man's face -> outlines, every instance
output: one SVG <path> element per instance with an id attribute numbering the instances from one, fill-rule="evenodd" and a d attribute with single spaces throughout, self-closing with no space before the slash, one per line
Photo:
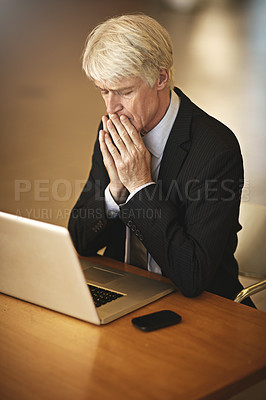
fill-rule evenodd
<path id="1" fill-rule="evenodd" d="M 157 81 L 152 89 L 148 84 L 138 77 L 132 77 L 134 78 L 123 79 L 120 83 L 106 86 L 102 83 L 98 81 L 94 82 L 97 88 L 99 88 L 105 103 L 108 115 L 116 113 L 119 116 L 123 115 L 127 116 L 138 132 L 143 130 L 147 132 L 151 130 L 161 120 L 160 111 L 161 104 L 157 83 Z"/>

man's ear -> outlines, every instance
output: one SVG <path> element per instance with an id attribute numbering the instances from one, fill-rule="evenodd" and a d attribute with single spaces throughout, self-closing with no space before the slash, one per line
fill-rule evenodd
<path id="1" fill-rule="evenodd" d="M 169 74 L 168 70 L 164 69 L 160 69 L 159 72 L 159 76 L 157 82 L 157 88 L 158 90 L 162 90 L 167 86 L 169 79 Z"/>

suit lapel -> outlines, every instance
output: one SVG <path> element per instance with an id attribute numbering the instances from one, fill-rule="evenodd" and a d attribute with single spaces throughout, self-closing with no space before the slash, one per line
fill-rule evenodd
<path id="1" fill-rule="evenodd" d="M 181 90 L 174 88 L 175 92 L 177 93 L 181 100 L 179 110 L 165 147 L 159 172 L 158 181 L 162 181 L 163 189 L 166 193 L 172 181 L 172 180 L 176 178 L 180 170 L 187 155 L 189 145 L 190 137 L 190 129 L 192 117 L 193 109 L 193 103 L 183 94 Z M 187 144 L 185 147 L 185 142 Z"/>

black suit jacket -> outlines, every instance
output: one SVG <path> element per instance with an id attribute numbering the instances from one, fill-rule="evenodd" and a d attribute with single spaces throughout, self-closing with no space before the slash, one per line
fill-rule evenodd
<path id="1" fill-rule="evenodd" d="M 143 242 L 148 251 L 162 269 L 164 275 L 170 278 L 186 296 L 195 296 L 206 290 L 231 299 L 242 289 L 238 279 L 238 266 L 234 256 L 237 243 L 237 233 L 241 228 L 238 219 L 241 189 L 243 184 L 243 169 L 241 153 L 236 137 L 227 127 L 207 114 L 190 101 L 179 89 L 174 88 L 181 100 L 179 111 L 165 147 L 157 183 L 141 190 L 129 201 L 120 207 L 120 215 L 113 220 L 105 215 L 104 191 L 109 182 L 109 178 L 103 162 L 98 139 L 95 144 L 90 175 L 82 193 L 71 213 L 69 224 L 69 230 L 78 253 L 87 256 L 95 254 L 98 250 L 106 246 L 105 255 L 120 260 L 124 260 L 125 229 L 127 225 Z"/>

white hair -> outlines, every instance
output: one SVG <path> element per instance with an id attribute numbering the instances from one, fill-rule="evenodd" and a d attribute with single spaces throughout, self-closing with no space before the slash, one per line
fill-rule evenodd
<path id="1" fill-rule="evenodd" d="M 83 55 L 83 68 L 87 76 L 91 79 L 106 83 L 116 83 L 122 79 L 136 76 L 141 78 L 148 83 L 152 88 L 160 74 L 160 70 L 167 70 L 169 75 L 168 87 L 173 88 L 173 60 L 172 43 L 168 33 L 155 19 L 143 14 L 137 14 L 135 15 L 124 15 L 110 19 L 95 27 L 88 37 L 86 43 Z"/>

